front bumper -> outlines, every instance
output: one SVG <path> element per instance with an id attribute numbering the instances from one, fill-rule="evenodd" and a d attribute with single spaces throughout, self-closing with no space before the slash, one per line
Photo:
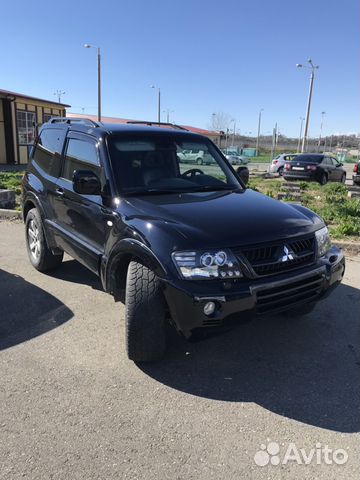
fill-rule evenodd
<path id="1" fill-rule="evenodd" d="M 222 327 L 227 318 L 239 313 L 248 314 L 268 314 L 295 308 L 299 306 L 315 302 L 326 296 L 341 282 L 345 269 L 345 259 L 342 251 L 333 246 L 327 254 L 311 266 L 279 275 L 255 279 L 238 279 L 224 282 L 217 280 L 206 280 L 199 282 L 194 282 L 187 280 L 180 280 L 176 282 L 164 282 L 164 292 L 170 311 L 171 316 L 178 330 L 187 338 L 197 329 Z M 204 314 L 204 305 L 211 300 L 217 305 L 214 313 L 208 316 Z"/>

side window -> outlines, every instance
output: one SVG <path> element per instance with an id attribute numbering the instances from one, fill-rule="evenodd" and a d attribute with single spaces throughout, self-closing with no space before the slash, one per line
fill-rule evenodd
<path id="1" fill-rule="evenodd" d="M 33 160 L 47 173 L 55 177 L 58 177 L 60 173 L 60 160 L 63 141 L 63 131 L 59 129 L 43 129 L 40 134 L 37 142 L 34 148 L 32 155 Z"/>
<path id="2" fill-rule="evenodd" d="M 68 139 L 62 174 L 62 177 L 68 180 L 72 181 L 73 173 L 76 170 L 90 170 L 100 176 L 100 166 L 98 152 L 97 148 L 94 142 L 90 141 L 70 138 Z"/>

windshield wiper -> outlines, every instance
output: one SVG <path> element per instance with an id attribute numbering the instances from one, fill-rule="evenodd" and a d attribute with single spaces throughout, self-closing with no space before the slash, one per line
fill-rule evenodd
<path id="1" fill-rule="evenodd" d="M 199 185 L 198 187 L 192 188 L 193 189 L 187 191 L 191 192 L 195 192 L 210 191 L 230 191 L 237 190 L 240 188 L 235 186 L 231 186 L 211 185 L 202 185 L 204 186 Z"/>
<path id="2" fill-rule="evenodd" d="M 123 193 L 126 196 L 147 195 L 168 194 L 173 194 L 184 193 L 183 189 L 179 190 L 171 189 L 148 189 L 144 190 L 135 190 L 127 191 Z"/>
<path id="3" fill-rule="evenodd" d="M 181 194 L 198 192 L 213 191 L 229 191 L 238 190 L 239 187 L 224 186 L 218 185 L 214 186 L 208 185 L 202 185 L 204 186 L 198 185 L 200 186 L 188 189 L 156 189 L 138 190 L 134 190 L 128 191 L 123 193 L 124 196 L 150 195 L 173 194 Z"/>

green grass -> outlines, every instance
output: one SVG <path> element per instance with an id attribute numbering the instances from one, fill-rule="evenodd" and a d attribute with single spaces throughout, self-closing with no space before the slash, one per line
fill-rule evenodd
<path id="1" fill-rule="evenodd" d="M 311 182 L 297 182 L 301 190 L 301 201 L 303 205 L 312 210 L 322 217 L 327 225 L 333 239 L 353 240 L 359 240 L 360 230 L 360 201 L 357 199 L 350 199 L 347 195 L 347 189 L 345 185 L 338 183 L 330 183 L 324 186 Z M 264 179 L 255 177 L 250 179 L 248 187 L 277 199 L 277 194 L 284 190 L 282 179 Z M 289 196 L 288 201 L 295 200 Z"/>
<path id="2" fill-rule="evenodd" d="M 300 186 L 302 204 L 314 211 L 323 218 L 329 229 L 333 238 L 342 239 L 358 240 L 360 232 L 360 224 L 359 220 L 360 212 L 360 201 L 357 199 L 349 199 L 347 196 L 347 189 L 343 184 L 335 183 L 330 183 L 324 186 L 311 182 L 297 182 L 296 184 Z M 248 187 L 265 194 L 273 198 L 277 198 L 277 194 L 285 190 L 282 179 L 265 179 L 258 177 L 250 177 L 249 183 Z M 24 172 L 0 172 L 0 189 L 9 189 L 14 190 L 17 196 L 17 209 L 19 205 L 21 190 L 21 180 Z M 295 200 L 289 196 L 288 201 Z"/>
<path id="3" fill-rule="evenodd" d="M 266 154 L 264 155 L 260 155 L 256 157 L 251 157 L 250 162 L 253 163 L 270 163 L 270 154 Z"/>
<path id="4" fill-rule="evenodd" d="M 21 183 L 24 172 L 0 172 L 0 189 L 12 190 L 15 191 L 16 197 L 16 201 L 15 210 L 21 210 L 20 202 L 21 188 Z"/>
<path id="5" fill-rule="evenodd" d="M 0 189 L 4 189 L 16 191 L 14 192 L 18 195 L 22 194 L 21 193 L 21 182 L 24 172 L 0 172 Z"/>

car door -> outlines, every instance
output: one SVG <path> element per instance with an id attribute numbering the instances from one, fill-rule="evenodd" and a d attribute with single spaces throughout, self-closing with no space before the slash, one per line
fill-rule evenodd
<path id="1" fill-rule="evenodd" d="M 342 168 L 342 164 L 336 159 L 332 157 L 329 157 L 329 160 L 331 160 L 334 170 L 333 171 L 334 181 L 340 181 L 344 172 Z"/>
<path id="2" fill-rule="evenodd" d="M 323 171 L 327 174 L 328 180 L 328 181 L 332 181 L 333 179 L 333 173 L 334 167 L 329 157 L 324 157 L 320 165 Z"/>
<path id="3" fill-rule="evenodd" d="M 79 194 L 74 191 L 72 179 L 75 170 L 91 170 L 99 177 L 103 186 L 106 184 L 106 180 L 98 146 L 97 140 L 84 134 L 72 132 L 67 136 L 61 173 L 56 185 L 56 199 L 54 203 L 55 220 L 57 233 L 57 243 L 68 253 L 96 273 L 99 271 L 99 263 L 104 250 L 109 228 L 108 223 L 112 215 L 112 211 L 104 205 L 102 195 L 89 195 Z"/>

